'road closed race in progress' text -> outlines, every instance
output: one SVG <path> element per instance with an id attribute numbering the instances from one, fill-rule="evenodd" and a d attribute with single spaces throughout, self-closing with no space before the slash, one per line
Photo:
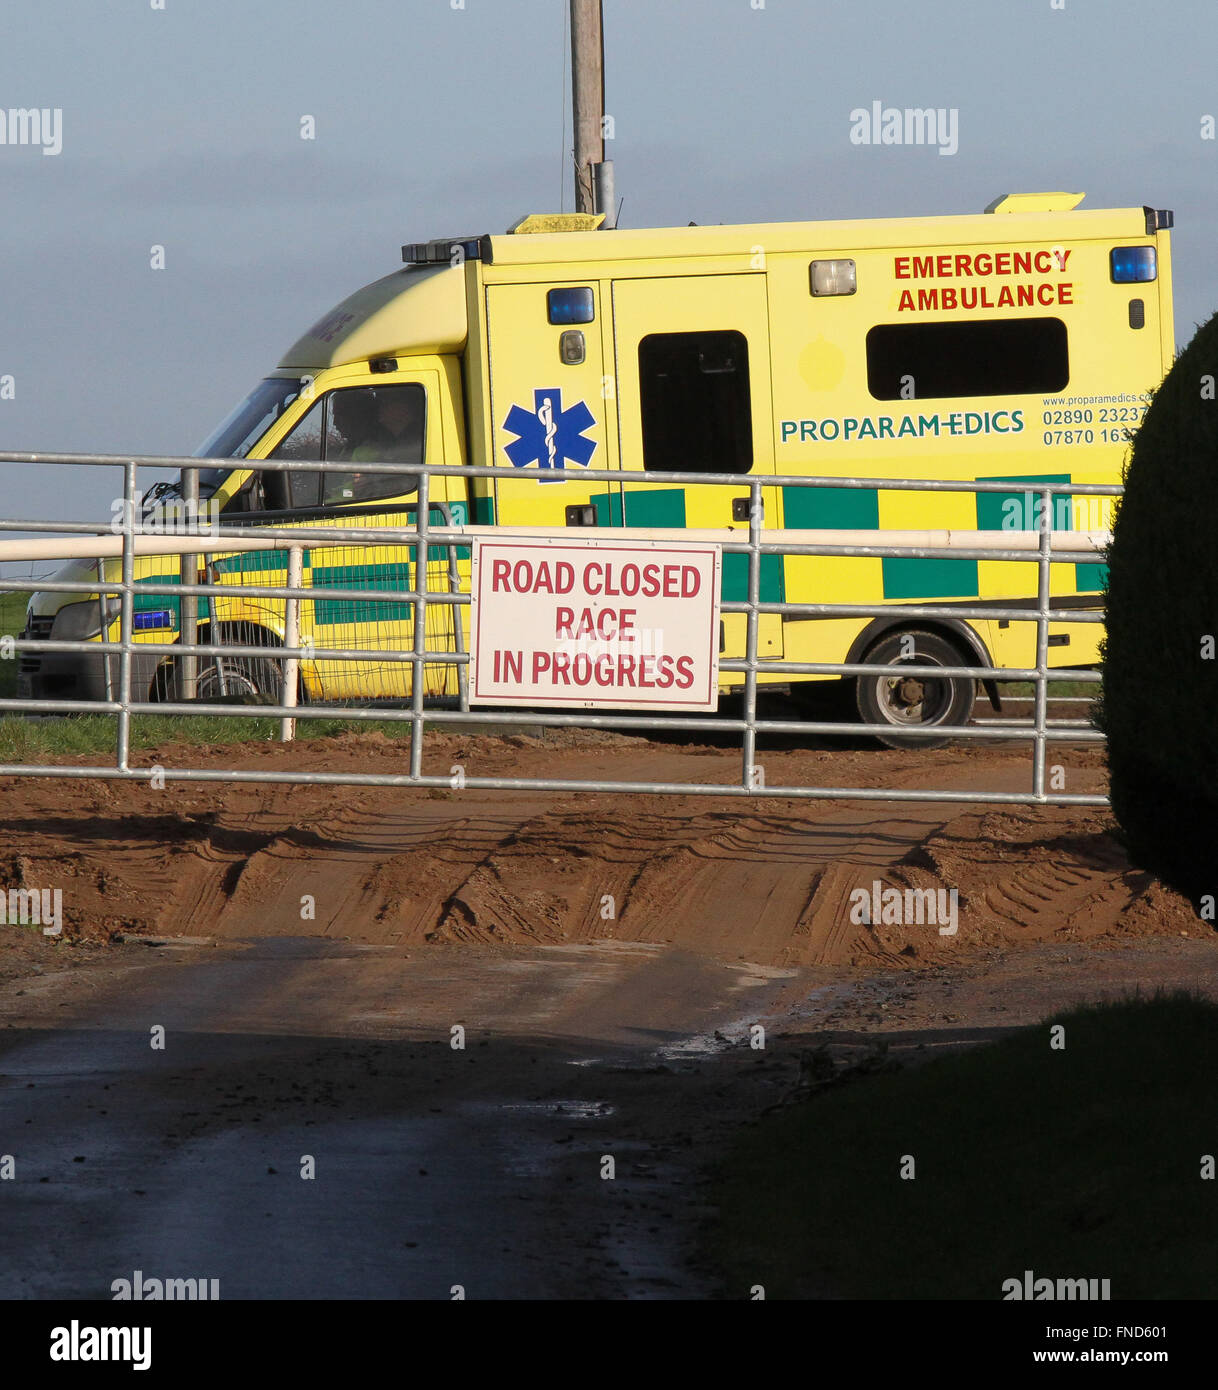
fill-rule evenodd
<path id="1" fill-rule="evenodd" d="M 720 557 L 716 546 L 642 541 L 623 544 L 592 539 L 568 540 L 478 538 L 474 543 L 470 702 L 474 703 L 695 710 L 713 710 L 717 703 L 717 678 Z"/>

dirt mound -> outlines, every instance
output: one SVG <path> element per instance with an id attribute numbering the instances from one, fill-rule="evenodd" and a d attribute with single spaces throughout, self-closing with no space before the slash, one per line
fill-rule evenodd
<path id="1" fill-rule="evenodd" d="M 782 966 L 921 966 L 978 947 L 1206 931 L 1187 903 L 1129 866 L 1105 815 L 1088 808 L 978 808 L 974 805 L 563 794 L 536 792 L 272 785 L 84 783 L 14 779 L 6 786 L 8 850 L 0 865 L 4 888 L 62 888 L 66 936 L 91 942 L 147 933 L 221 937 L 322 935 L 385 943 L 469 942 L 540 945 L 604 940 L 675 944 L 718 958 Z M 730 749 L 569 729 L 542 736 L 428 735 L 428 770 L 519 777 L 648 779 L 729 784 L 738 776 L 739 753 Z M 987 747 L 924 753 L 770 749 L 764 755 L 769 785 L 1016 787 L 1027 783 L 1027 760 L 1020 748 Z M 155 750 L 150 764 L 384 772 L 408 756 L 403 743 L 372 733 L 288 745 Z M 1102 768 L 1093 749 L 1074 757 L 1071 789 L 1102 786 Z"/>
<path id="2" fill-rule="evenodd" d="M 1201 933 L 1206 928 L 1188 903 L 1149 875 L 1132 867 L 1114 833 L 1110 816 L 1084 808 L 1062 813 L 1023 808 L 961 815 L 907 854 L 897 870 L 922 871 L 935 881 L 958 889 L 963 930 L 981 944 L 1009 946 L 1034 942 L 1084 940 L 1116 934 L 1130 936 Z"/>

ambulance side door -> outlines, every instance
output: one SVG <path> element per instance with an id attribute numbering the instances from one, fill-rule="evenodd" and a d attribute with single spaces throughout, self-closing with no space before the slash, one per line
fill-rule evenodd
<path id="1" fill-rule="evenodd" d="M 494 464 L 503 470 L 494 487 L 496 524 L 550 526 L 620 524 L 620 494 L 615 484 L 554 480 L 554 469 L 612 468 L 609 414 L 613 403 L 604 399 L 601 286 L 594 280 L 487 286 L 488 352 Z"/>

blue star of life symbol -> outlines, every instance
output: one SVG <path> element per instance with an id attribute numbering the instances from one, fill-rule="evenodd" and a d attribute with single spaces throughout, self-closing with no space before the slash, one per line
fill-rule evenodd
<path id="1" fill-rule="evenodd" d="M 532 413 L 517 405 L 513 405 L 504 423 L 505 429 L 519 437 L 504 449 L 513 467 L 522 468 L 536 462 L 541 472 L 540 482 L 560 480 L 545 477 L 546 470 L 565 469 L 567 461 L 587 467 L 597 444 L 583 433 L 596 422 L 583 399 L 563 410 L 560 387 L 534 390 L 535 407 Z"/>

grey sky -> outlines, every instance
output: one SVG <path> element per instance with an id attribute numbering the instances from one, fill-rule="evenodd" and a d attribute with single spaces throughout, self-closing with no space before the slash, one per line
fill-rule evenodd
<path id="1" fill-rule="evenodd" d="M 0 274 L 3 286 L 0 374 L 15 377 L 15 398 L 0 401 L 0 449 L 188 453 L 320 312 L 361 284 L 397 267 L 402 241 L 503 230 L 523 213 L 573 205 L 565 128 L 564 0 L 390 0 L 163 0 L 47 0 L 6 9 L 0 57 L 0 108 L 62 107 L 62 153 L 0 145 Z M 1175 209 L 1176 336 L 1181 343 L 1218 307 L 1213 260 L 1218 211 L 1218 142 L 1201 139 L 1202 117 L 1218 113 L 1218 8 L 1207 0 L 1015 0 L 764 0 L 617 0 L 605 0 L 607 91 L 623 226 L 976 212 L 1002 191 L 1086 190 L 1088 206 L 1150 205 Z M 877 100 L 893 106 L 959 108 L 959 151 L 851 145 L 849 111 Z M 5 515 L 108 518 L 113 484 L 100 478 L 67 498 L 61 477 L 0 467 Z M 151 245 L 165 246 L 166 269 L 150 270 Z M 316 117 L 316 140 L 299 138 L 303 114 Z"/>

